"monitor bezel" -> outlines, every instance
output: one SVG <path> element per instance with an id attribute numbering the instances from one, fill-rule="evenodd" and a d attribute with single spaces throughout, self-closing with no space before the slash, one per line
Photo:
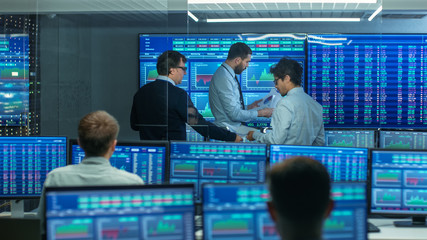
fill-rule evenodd
<path id="1" fill-rule="evenodd" d="M 64 167 L 68 165 L 68 154 L 67 152 L 69 148 L 68 143 L 68 137 L 64 136 L 0 136 L 0 140 L 2 138 L 8 138 L 12 137 L 17 138 L 64 138 L 65 140 L 65 164 L 66 165 L 55 168 L 56 169 L 62 167 Z M 38 195 L 34 195 L 30 196 L 25 195 L 5 196 L 0 194 L 0 200 L 21 200 L 36 199 L 40 199 L 42 192 Z M 42 189 L 43 189 L 44 183 L 43 181 L 42 185 Z M 53 168 L 51 171 L 54 170 Z M 47 173 L 46 176 L 47 178 Z"/>
<path id="2" fill-rule="evenodd" d="M 170 148 L 169 141 L 159 140 L 142 140 L 140 141 L 118 141 L 116 145 L 117 146 L 134 146 L 161 147 L 165 147 L 165 160 L 164 167 L 165 167 L 163 179 L 164 179 L 162 184 L 168 184 L 169 182 L 170 154 Z M 77 139 L 70 139 L 68 143 L 68 158 L 67 165 L 73 165 L 72 163 L 73 145 L 79 145 Z M 152 185 L 157 185 L 155 184 L 149 184 Z"/>
<path id="3" fill-rule="evenodd" d="M 373 178 L 372 171 L 372 164 L 373 162 L 372 155 L 374 151 L 387 152 L 423 152 L 427 153 L 427 150 L 407 149 L 401 150 L 403 149 L 392 149 L 376 148 L 374 149 L 369 149 L 368 173 L 367 186 L 368 186 L 367 193 L 367 200 L 368 214 L 374 216 L 379 216 L 400 217 L 427 217 L 427 211 L 424 212 L 426 213 L 383 213 L 373 212 L 372 209 L 372 176 Z"/>

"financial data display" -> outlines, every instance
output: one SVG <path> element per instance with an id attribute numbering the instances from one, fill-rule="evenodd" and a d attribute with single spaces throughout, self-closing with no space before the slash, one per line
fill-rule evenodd
<path id="1" fill-rule="evenodd" d="M 46 189 L 46 223 L 47 229 L 46 234 L 48 240 L 65 239 L 94 239 L 141 239 L 166 240 L 170 239 L 189 240 L 194 239 L 194 211 L 193 190 L 192 185 L 172 187 L 165 185 L 158 185 L 154 188 L 145 186 L 122 187 L 84 188 Z"/>
<path id="2" fill-rule="evenodd" d="M 27 125 L 29 110 L 29 36 L 26 34 L 0 34 L 0 126 L 18 126 Z"/>
<path id="3" fill-rule="evenodd" d="M 382 150 L 379 149 L 371 151 L 372 164 L 371 177 L 371 213 L 382 213 L 412 215 L 427 215 L 427 151 L 413 150 Z"/>
<path id="4" fill-rule="evenodd" d="M 55 168 L 66 166 L 67 154 L 67 139 L 64 137 L 0 137 L 0 176 L 1 174 L 0 183 L 1 189 L 0 197 L 14 198 L 15 197 L 40 197 L 44 182 L 48 173 Z"/>
<path id="5" fill-rule="evenodd" d="M 270 216 L 267 210 L 266 202 L 270 198 L 266 185 L 262 184 L 205 184 L 203 187 L 203 222 L 205 239 L 248 239 L 271 240 L 280 240 L 275 225 Z M 331 190 L 335 205 L 330 217 L 325 221 L 324 226 L 323 239 L 338 239 L 349 240 L 358 239 L 367 240 L 366 227 L 366 185 L 363 183 L 334 183 Z"/>
<path id="6" fill-rule="evenodd" d="M 157 57 L 166 50 L 173 50 L 178 51 L 187 57 L 187 73 L 184 77 L 183 81 L 178 87 L 182 88 L 188 92 L 197 108 L 209 121 L 213 121 L 214 119 L 207 101 L 209 88 L 212 77 L 215 72 L 227 58 L 228 52 L 231 45 L 237 42 L 244 42 L 252 49 L 252 58 L 248 68 L 241 75 L 237 75 L 239 81 L 243 92 L 261 94 L 258 99 L 250 99 L 251 101 L 245 101 L 246 105 L 251 104 L 254 100 L 258 100 L 265 96 L 274 86 L 274 78 L 270 71 L 270 67 L 279 61 L 284 56 L 297 60 L 304 68 L 305 64 L 305 58 L 306 34 L 267 34 L 263 35 L 259 34 L 139 34 L 140 47 L 139 52 L 140 74 L 140 87 L 150 82 L 155 80 L 158 75 L 156 68 Z M 260 127 L 269 126 L 270 120 L 261 119 L 250 123 L 253 126 Z"/>
<path id="7" fill-rule="evenodd" d="M 368 149 L 364 148 L 334 147 L 299 146 L 291 145 L 270 145 L 270 167 L 277 163 L 284 161 L 289 158 L 297 156 L 304 156 L 309 157 L 322 163 L 327 169 L 333 181 L 367 181 L 367 171 Z"/>
<path id="8" fill-rule="evenodd" d="M 118 143 L 115 148 L 115 151 L 110 159 L 111 165 L 121 170 L 124 170 L 128 172 L 133 173 L 141 177 L 146 184 L 161 184 L 165 182 L 166 158 L 167 151 L 166 150 L 166 146 L 160 146 L 144 145 L 144 143 L 134 144 Z M 71 164 L 78 164 L 85 158 L 85 154 L 82 148 L 75 142 L 71 146 Z"/>
<path id="9" fill-rule="evenodd" d="M 190 126 L 187 123 L 186 126 L 186 141 L 193 142 L 201 142 L 205 140 L 203 136 L 196 131 Z"/>
<path id="10" fill-rule="evenodd" d="M 427 53 L 426 36 L 420 35 L 308 35 L 307 57 L 308 69 L 308 93 L 323 106 L 325 125 L 331 127 L 376 127 L 387 126 L 387 128 L 424 128 L 427 124 L 427 110 L 426 106 L 427 96 Z"/>
<path id="11" fill-rule="evenodd" d="M 427 149 L 427 132 L 407 131 L 385 131 L 381 130 L 379 134 L 380 138 L 379 140 L 380 148 L 393 149 L 418 149 L 420 150 Z"/>
<path id="12" fill-rule="evenodd" d="M 325 129 L 325 140 L 326 146 L 337 147 L 348 147 L 371 148 L 377 148 L 375 136 L 376 131 L 374 130 L 329 130 Z"/>
<path id="13" fill-rule="evenodd" d="M 200 198 L 199 193 L 203 183 L 253 183 L 265 181 L 266 167 L 266 144 L 236 143 L 202 142 L 171 142 L 170 167 L 170 183 L 194 183 L 196 191 L 196 199 Z"/>

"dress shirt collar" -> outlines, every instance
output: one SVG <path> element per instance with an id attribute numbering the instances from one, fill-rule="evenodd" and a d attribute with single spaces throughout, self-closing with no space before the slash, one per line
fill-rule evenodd
<path id="1" fill-rule="evenodd" d="M 176 85 L 174 81 L 170 78 L 166 76 L 162 75 L 159 75 L 157 78 L 157 79 L 170 82 L 172 84 L 175 86 Z"/>
<path id="2" fill-rule="evenodd" d="M 288 91 L 287 96 L 288 96 L 299 93 L 304 92 L 303 88 L 301 87 L 296 87 Z"/>
<path id="3" fill-rule="evenodd" d="M 234 71 L 231 66 L 230 67 L 227 63 L 223 62 L 225 63 L 222 63 L 222 66 L 226 68 L 226 71 L 230 73 L 234 79 L 236 76 L 236 75 Z"/>
<path id="4" fill-rule="evenodd" d="M 85 157 L 82 161 L 81 163 L 84 164 L 96 165 L 111 166 L 111 164 L 109 160 L 105 158 L 100 156 L 95 156 L 97 157 Z"/>

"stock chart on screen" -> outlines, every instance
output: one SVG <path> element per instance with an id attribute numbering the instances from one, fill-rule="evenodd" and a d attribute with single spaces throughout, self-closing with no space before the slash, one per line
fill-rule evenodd
<path id="1" fill-rule="evenodd" d="M 87 188 L 83 187 L 77 188 L 46 188 L 46 234 L 48 240 L 61 239 L 78 239 L 82 240 L 109 239 L 151 239 L 156 240 L 179 239 L 194 239 L 194 212 L 193 185 L 152 185 L 148 186 L 131 186 Z"/>
<path id="2" fill-rule="evenodd" d="M 415 150 L 403 150 L 381 149 L 376 149 L 371 151 L 372 164 L 371 169 L 371 213 L 395 214 L 408 216 L 417 215 L 427 215 L 427 151 Z"/>
<path id="3" fill-rule="evenodd" d="M 427 149 L 427 132 L 411 131 L 395 131 L 381 130 L 379 134 L 379 140 L 380 148 L 393 149 L 418 149 L 420 150 Z"/>
<path id="4" fill-rule="evenodd" d="M 265 182 L 266 154 L 266 145 L 262 144 L 240 143 L 236 144 L 230 143 L 208 142 L 171 142 L 170 183 L 194 183 L 196 187 L 196 198 L 200 199 L 200 189 L 203 183 L 234 183 L 241 182 L 248 183 Z"/>
<path id="5" fill-rule="evenodd" d="M 111 157 L 110 160 L 111 165 L 119 169 L 132 173 L 134 173 L 142 178 L 146 184 L 161 184 L 165 182 L 167 155 L 167 142 L 149 142 L 130 143 L 122 142 L 118 142 L 115 148 L 115 151 Z M 85 153 L 75 140 L 71 140 L 70 143 L 70 159 L 71 164 L 79 164 L 85 157 Z"/>
<path id="6" fill-rule="evenodd" d="M 322 163 L 327 169 L 333 181 L 367 181 L 368 149 L 364 148 L 334 147 L 301 146 L 289 145 L 270 145 L 270 166 L 282 161 L 286 161 L 287 158 L 298 156 L 304 156 L 312 158 Z"/>
<path id="7" fill-rule="evenodd" d="M 239 239 L 280 240 L 275 225 L 268 212 L 266 203 L 270 198 L 266 184 L 216 184 L 210 183 L 203 185 L 203 223 L 205 239 Z M 331 196 L 335 202 L 334 208 L 328 219 L 324 223 L 323 239 L 334 239 L 351 240 L 358 239 L 367 240 L 366 225 L 366 183 L 346 182 L 348 183 L 332 183 Z"/>
<path id="8" fill-rule="evenodd" d="M 333 147 L 356 147 L 369 148 L 373 148 L 377 147 L 376 138 L 376 130 L 360 130 L 356 129 L 350 130 L 349 129 L 331 130 L 325 129 L 325 145 Z"/>
<path id="9" fill-rule="evenodd" d="M 29 36 L 26 34 L 0 34 L 0 126 L 18 126 L 27 125 L 29 110 Z"/>
<path id="10" fill-rule="evenodd" d="M 14 198 L 29 197 L 40 197 L 45 179 L 48 173 L 55 168 L 66 166 L 67 156 L 67 141 L 66 137 L 0 137 L 0 176 L 0 197 Z"/>

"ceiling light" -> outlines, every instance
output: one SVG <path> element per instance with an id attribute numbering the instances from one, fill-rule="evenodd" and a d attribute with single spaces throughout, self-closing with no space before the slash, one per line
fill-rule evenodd
<path id="1" fill-rule="evenodd" d="M 224 18 L 222 19 L 206 19 L 206 22 L 211 23 L 235 22 L 360 22 L 360 18 Z"/>
<path id="2" fill-rule="evenodd" d="M 377 16 L 382 10 L 382 4 L 369 18 L 368 20 L 370 21 L 374 20 L 372 19 L 376 17 L 374 16 Z"/>
<path id="3" fill-rule="evenodd" d="M 196 16 L 189 11 L 188 12 L 188 16 L 194 20 L 196 22 L 200 21 L 199 20 Z"/>
<path id="4" fill-rule="evenodd" d="M 233 3 L 237 3 L 241 4 L 250 3 L 352 3 L 361 4 L 365 3 L 368 4 L 373 3 L 377 3 L 377 0 L 188 0 L 188 4 L 217 4 L 226 3 L 224 4 Z"/>

